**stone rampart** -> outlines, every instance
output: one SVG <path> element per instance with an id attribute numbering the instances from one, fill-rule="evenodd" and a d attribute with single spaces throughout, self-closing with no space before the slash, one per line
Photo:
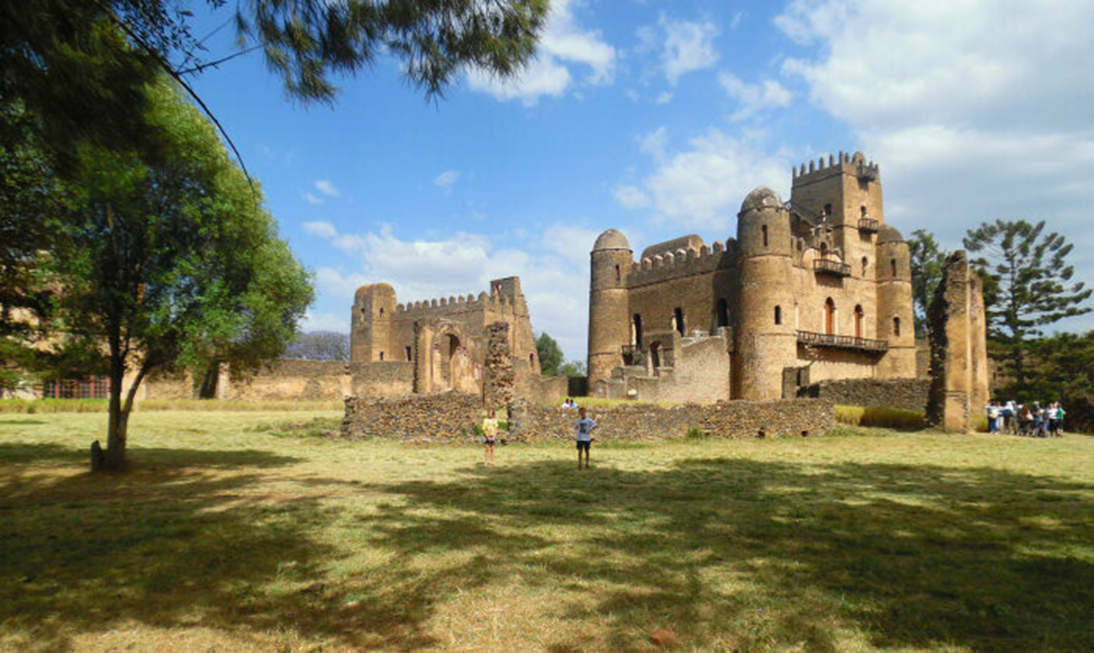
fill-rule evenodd
<path id="1" fill-rule="evenodd" d="M 411 392 L 413 388 L 414 363 L 407 361 L 387 361 L 383 362 L 349 363 L 349 370 L 352 375 L 352 394 L 356 395 L 376 397 L 395 397 Z"/>
<path id="2" fill-rule="evenodd" d="M 609 407 L 588 408 L 589 416 L 599 423 L 594 436 L 601 441 L 647 441 L 684 438 L 692 428 L 712 437 L 736 438 L 788 436 L 822 435 L 834 427 L 834 409 L 832 403 L 824 400 L 802 399 L 766 402 L 732 401 L 706 405 L 687 404 L 671 407 L 664 407 L 652 404 L 625 404 Z M 511 405 L 509 415 L 510 439 L 525 442 L 573 439 L 577 411 L 518 402 Z"/>
<path id="3" fill-rule="evenodd" d="M 826 400 L 839 405 L 871 407 L 884 407 L 923 413 L 926 408 L 930 386 L 930 379 L 860 379 L 826 380 L 799 389 L 799 396 Z"/>
<path id="4" fill-rule="evenodd" d="M 248 401 L 304 400 L 339 400 L 352 392 L 351 377 L 346 363 L 342 361 L 279 360 L 258 371 L 242 378 L 233 379 L 225 367 L 218 382 L 216 399 Z M 139 390 L 138 399 L 197 399 L 193 380 L 189 373 L 158 375 L 144 382 Z"/>
<path id="5" fill-rule="evenodd" d="M 469 442 L 474 440 L 473 430 L 476 425 L 480 424 L 484 414 L 481 398 L 475 395 L 451 392 L 428 395 L 415 395 L 393 398 L 345 397 L 345 414 L 341 428 L 344 437 L 358 439 L 372 436 L 397 438 L 411 442 Z"/>
<path id="6" fill-rule="evenodd" d="M 713 248 L 704 244 L 699 250 L 688 249 L 656 255 L 633 263 L 627 277 L 627 286 L 631 288 L 658 283 L 673 279 L 712 272 L 716 269 L 734 267 L 737 256 L 737 248 L 735 239 L 729 239 L 724 243 L 716 240 L 713 244 Z"/>

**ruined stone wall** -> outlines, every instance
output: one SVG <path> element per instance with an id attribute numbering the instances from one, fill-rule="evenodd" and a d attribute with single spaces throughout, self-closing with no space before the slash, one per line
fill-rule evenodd
<path id="1" fill-rule="evenodd" d="M 644 441 L 685 438 L 690 429 L 698 429 L 707 436 L 726 438 L 770 437 L 783 436 L 800 437 L 803 432 L 811 436 L 822 435 L 834 427 L 834 411 L 832 403 L 822 400 L 788 400 L 768 402 L 732 401 L 709 405 L 688 404 L 670 407 L 639 403 L 589 409 L 589 416 L 599 424 L 593 436 L 599 441 Z M 574 439 L 577 411 L 516 402 L 510 408 L 510 439 L 525 442 L 555 440 L 568 441 Z"/>
<path id="2" fill-rule="evenodd" d="M 345 414 L 341 428 L 342 436 L 355 439 L 370 437 L 390 437 L 412 442 L 475 442 L 473 428 L 480 424 L 485 413 L 480 396 L 450 392 L 427 395 L 418 395 L 390 398 L 345 397 Z"/>
<path id="3" fill-rule="evenodd" d="M 247 401 L 303 400 L 339 400 L 354 391 L 353 381 L 347 363 L 340 361 L 278 360 L 267 367 L 241 379 L 233 379 L 225 365 L 218 382 L 217 399 Z M 160 400 L 197 399 L 192 377 L 188 373 L 180 374 L 159 374 L 143 382 L 138 392 L 138 400 L 153 399 Z"/>
<path id="4" fill-rule="evenodd" d="M 823 399 L 838 405 L 873 407 L 885 407 L 924 413 L 926 407 L 930 385 L 930 379 L 844 379 L 823 381 L 809 385 L 799 390 L 799 396 Z"/>
<path id="5" fill-rule="evenodd" d="M 976 272 L 970 268 L 966 252 L 960 249 L 949 256 L 943 268 L 943 275 L 930 305 L 928 317 L 931 328 L 931 385 L 927 409 L 927 424 L 951 432 L 967 432 L 973 429 L 973 417 L 987 401 L 989 395 L 988 372 L 986 361 L 986 335 L 983 308 L 982 285 Z"/>
<path id="6" fill-rule="evenodd" d="M 487 350 L 484 365 L 483 396 L 483 404 L 488 407 L 506 406 L 512 399 L 516 380 L 509 342 L 509 324 L 502 322 L 496 322 L 487 326 Z"/>
<path id="7" fill-rule="evenodd" d="M 349 363 L 349 369 L 352 377 L 351 394 L 370 397 L 394 397 L 412 392 L 413 376 L 413 363 L 404 361 L 398 362 L 387 362 Z"/>
<path id="8" fill-rule="evenodd" d="M 730 399 L 730 383 L 731 367 L 729 350 L 732 340 L 729 330 L 721 330 L 718 335 L 681 339 L 674 357 L 674 368 L 659 370 L 660 376 L 648 376 L 648 369 L 639 374 L 626 374 L 630 368 L 624 368 L 625 383 L 622 392 L 622 396 L 629 396 L 628 391 L 635 390 L 635 398 L 640 401 L 657 402 L 713 402 Z"/>

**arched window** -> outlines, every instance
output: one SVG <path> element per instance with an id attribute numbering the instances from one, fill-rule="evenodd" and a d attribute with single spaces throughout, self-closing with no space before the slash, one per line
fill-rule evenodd
<path id="1" fill-rule="evenodd" d="M 860 207 L 861 217 L 865 219 L 867 216 L 867 209 L 865 205 L 861 205 Z"/>
<path id="2" fill-rule="evenodd" d="M 408 362 L 412 361 L 412 349 L 409 345 L 405 349 L 406 359 Z"/>
<path id="3" fill-rule="evenodd" d="M 861 260 L 862 266 L 862 273 L 864 277 L 867 276 L 868 266 L 868 257 L 863 256 Z"/>
<path id="4" fill-rule="evenodd" d="M 728 306 L 726 301 L 724 298 L 720 298 L 717 303 L 716 312 L 716 327 L 729 327 L 729 319 Z"/>
<path id="5" fill-rule="evenodd" d="M 855 305 L 854 314 L 855 338 L 864 338 L 863 322 L 864 312 L 861 305 Z"/>
<path id="6" fill-rule="evenodd" d="M 769 242 L 768 235 L 768 229 L 767 225 L 761 225 L 762 239 L 762 246 L 767 247 Z"/>
<path id="7" fill-rule="evenodd" d="M 897 275 L 897 262 L 895 258 L 890 261 L 891 272 L 891 276 L 896 277 Z"/>
<path id="8" fill-rule="evenodd" d="M 831 335 L 836 333 L 836 308 L 834 300 L 830 297 L 826 299 L 825 306 L 825 333 Z"/>
<path id="9" fill-rule="evenodd" d="M 379 354 L 379 359 L 380 361 L 384 361 L 384 358 L 385 356 L 383 351 L 380 351 Z"/>
<path id="10" fill-rule="evenodd" d="M 676 329 L 680 334 L 682 336 L 686 334 L 686 326 L 685 326 L 683 309 L 677 306 L 674 310 L 674 318 Z"/>
<path id="11" fill-rule="evenodd" d="M 893 327 L 892 329 L 894 337 L 900 337 L 900 317 L 893 317 Z"/>
<path id="12" fill-rule="evenodd" d="M 660 367 L 660 341 L 654 341 L 649 348 L 651 364 L 654 369 Z"/>
<path id="13" fill-rule="evenodd" d="M 775 306 L 774 311 L 774 321 L 775 325 L 781 325 L 782 323 L 781 306 Z"/>
<path id="14" fill-rule="evenodd" d="M 635 314 L 633 317 L 633 323 L 634 341 L 633 343 L 640 351 L 642 346 L 642 319 L 640 314 Z"/>
<path id="15" fill-rule="evenodd" d="M 621 279 L 621 269 L 619 265 L 615 265 L 615 275 L 616 283 L 620 283 Z"/>

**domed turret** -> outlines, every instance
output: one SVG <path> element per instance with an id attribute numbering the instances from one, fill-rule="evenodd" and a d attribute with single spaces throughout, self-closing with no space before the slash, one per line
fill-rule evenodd
<path id="1" fill-rule="evenodd" d="M 608 229 L 600 234 L 594 244 L 593 251 L 597 251 L 613 249 L 617 249 L 630 250 L 629 242 L 625 236 L 617 230 L 613 229 Z"/>
<path id="2" fill-rule="evenodd" d="M 900 232 L 893 226 L 885 224 L 879 227 L 878 230 L 877 245 L 883 245 L 892 243 L 905 242 Z"/>
<path id="3" fill-rule="evenodd" d="M 630 343 L 630 330 L 628 314 L 628 295 L 626 279 L 633 262 L 633 255 L 626 237 L 614 228 L 603 232 L 597 239 L 591 253 L 591 271 L 587 371 L 590 385 L 598 380 L 609 378 L 613 369 L 623 364 L 622 347 Z"/>
<path id="4" fill-rule="evenodd" d="M 772 208 L 783 207 L 784 204 L 779 195 L 771 189 L 766 187 L 759 187 L 750 192 L 742 203 L 739 215 L 743 215 L 747 212 L 753 209 Z"/>

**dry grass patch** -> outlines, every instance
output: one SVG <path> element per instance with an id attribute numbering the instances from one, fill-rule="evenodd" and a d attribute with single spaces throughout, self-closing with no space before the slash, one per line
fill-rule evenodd
<path id="1" fill-rule="evenodd" d="M 1091 650 L 1094 646 L 1094 438 L 1035 440 L 982 435 L 955 436 L 855 429 L 833 437 L 747 441 L 708 440 L 593 448 L 593 470 L 578 471 L 571 447 L 555 444 L 499 447 L 497 469 L 482 469 L 480 447 L 409 447 L 381 440 L 349 443 L 325 436 L 337 412 L 254 413 L 150 412 L 135 414 L 131 428 L 132 474 L 94 478 L 84 472 L 87 444 L 104 431 L 105 414 L 1 415 L 0 431 L 0 649 L 442 649 L 643 650 L 653 630 L 669 628 L 685 649 L 828 649 L 914 648 Z"/>

